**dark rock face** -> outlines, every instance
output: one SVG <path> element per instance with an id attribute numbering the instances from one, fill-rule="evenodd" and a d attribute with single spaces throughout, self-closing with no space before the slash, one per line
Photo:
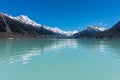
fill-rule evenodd
<path id="1" fill-rule="evenodd" d="M 100 38 L 120 38 L 120 20 L 119 22 L 109 29 L 100 33 L 99 33 L 97 37 Z"/>
<path id="2" fill-rule="evenodd" d="M 11 37 L 17 38 L 18 36 L 18 38 L 21 37 L 26 37 L 30 38 L 28 37 L 39 38 L 45 38 L 54 37 L 58 37 L 56 33 L 53 32 L 48 30 L 41 26 L 35 26 L 27 24 L 25 24 L 19 21 L 13 19 L 1 13 L 0 14 L 0 37 L 8 38 Z"/>
<path id="3" fill-rule="evenodd" d="M 107 31 L 115 33 L 120 33 L 120 21 L 112 27 Z"/>

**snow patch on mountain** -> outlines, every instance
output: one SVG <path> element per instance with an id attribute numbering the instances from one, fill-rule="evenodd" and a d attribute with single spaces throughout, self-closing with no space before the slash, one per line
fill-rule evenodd
<path id="1" fill-rule="evenodd" d="M 14 19 L 24 23 L 27 24 L 35 26 L 41 26 L 41 24 L 39 24 L 29 18 L 28 16 L 24 15 L 19 15 L 21 16 L 14 17 Z"/>
<path id="2" fill-rule="evenodd" d="M 10 15 L 2 13 L 1 11 L 0 14 L 3 18 L 5 16 L 10 18 L 13 19 L 14 19 L 14 17 Z"/>
<path id="3" fill-rule="evenodd" d="M 88 25 L 87 29 L 84 30 L 88 30 L 99 31 L 105 31 L 106 29 L 104 27 L 93 25 L 89 26 Z"/>
<path id="4" fill-rule="evenodd" d="M 72 31 L 64 31 L 58 28 L 57 27 L 53 28 L 47 26 L 43 26 L 44 28 L 53 32 L 67 36 L 71 36 L 79 31 L 76 30 Z"/>
<path id="5" fill-rule="evenodd" d="M 6 16 L 10 18 L 21 22 L 25 24 L 27 24 L 35 26 L 41 26 L 41 24 L 39 24 L 34 21 L 27 16 L 25 15 L 21 15 L 16 17 L 10 16 L 12 15 L 5 14 L 0 12 L 1 16 Z"/>
<path id="6" fill-rule="evenodd" d="M 105 31 L 107 29 L 103 27 L 98 27 L 98 30 L 103 31 Z"/>

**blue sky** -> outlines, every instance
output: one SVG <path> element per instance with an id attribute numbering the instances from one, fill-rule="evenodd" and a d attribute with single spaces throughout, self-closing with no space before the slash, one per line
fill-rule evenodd
<path id="1" fill-rule="evenodd" d="M 120 20 L 120 0 L 0 0 L 0 12 L 3 12 L 9 14 L 13 16 L 17 16 L 22 14 L 25 15 L 29 16 L 32 19 L 41 24 L 44 24 L 53 27 L 57 27 L 63 30 L 70 30 L 79 29 L 77 30 L 83 29 L 87 26 L 96 23 L 102 23 L 107 24 L 106 28 L 109 28 Z"/>

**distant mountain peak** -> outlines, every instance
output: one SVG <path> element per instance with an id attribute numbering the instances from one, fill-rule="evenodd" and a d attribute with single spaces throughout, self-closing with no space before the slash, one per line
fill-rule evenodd
<path id="1" fill-rule="evenodd" d="M 89 26 L 85 29 L 88 30 L 92 30 L 101 31 L 105 31 L 106 29 L 102 26 L 92 25 L 90 26 Z"/>
<path id="2" fill-rule="evenodd" d="M 26 24 L 32 25 L 35 26 L 41 26 L 41 24 L 39 24 L 34 21 L 27 16 L 25 15 L 21 15 L 13 18 L 15 19 Z"/>
<path id="3" fill-rule="evenodd" d="M 77 33 L 72 36 L 76 38 L 83 37 L 92 37 L 100 33 L 101 32 L 105 31 L 106 29 L 103 27 L 95 25 L 90 25 L 92 26 L 88 26 L 86 29 L 82 29 L 84 30 L 77 32 L 79 33 Z"/>
<path id="4" fill-rule="evenodd" d="M 52 31 L 56 33 L 57 33 L 67 36 L 72 36 L 74 34 L 80 32 L 76 30 L 72 31 L 64 31 L 58 28 L 57 27 L 53 28 L 46 26 L 42 26 L 46 29 Z"/>
<path id="5" fill-rule="evenodd" d="M 103 27 L 90 26 L 85 29 L 86 30 L 91 30 L 100 31 L 104 31 L 107 30 Z"/>

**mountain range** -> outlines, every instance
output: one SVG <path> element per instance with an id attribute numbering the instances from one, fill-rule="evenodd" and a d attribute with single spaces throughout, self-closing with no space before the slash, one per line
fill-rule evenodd
<path id="1" fill-rule="evenodd" d="M 85 29 L 80 31 L 76 30 L 72 31 L 64 31 L 56 27 L 57 28 L 53 28 L 45 25 L 39 24 L 32 20 L 28 17 L 26 15 L 22 15 L 15 17 L 2 13 L 0 13 L 0 38 L 113 38 L 113 37 L 115 38 L 120 37 L 120 22 L 119 22 L 114 26 L 111 28 L 107 30 L 104 29 L 106 28 L 99 26 L 101 27 L 99 27 L 95 25 L 89 26 Z"/>
<path id="2" fill-rule="evenodd" d="M 0 13 L 0 38 L 10 38 L 8 37 L 17 38 L 28 38 L 26 37 L 30 38 L 28 37 L 37 38 L 47 38 L 51 37 L 50 38 L 52 37 L 57 38 L 68 37 L 78 32 L 79 31 L 74 30 L 76 31 L 63 31 L 58 28 L 53 28 L 43 25 L 37 23 L 26 16 L 24 15 L 22 15 L 15 17 L 2 13 Z"/>

